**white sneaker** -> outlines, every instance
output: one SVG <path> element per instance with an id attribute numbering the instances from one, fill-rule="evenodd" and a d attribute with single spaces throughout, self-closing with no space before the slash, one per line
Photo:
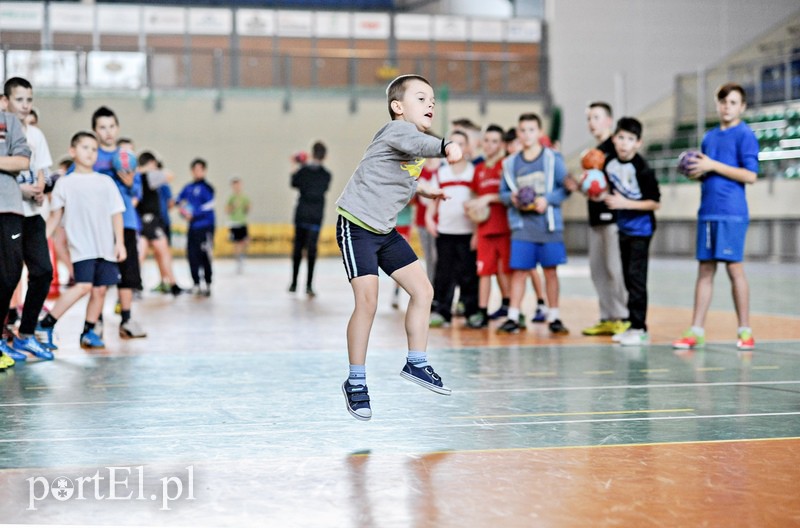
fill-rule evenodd
<path id="1" fill-rule="evenodd" d="M 130 319 L 124 323 L 120 326 L 119 333 L 120 337 L 124 339 L 139 338 L 143 338 L 147 336 L 146 332 L 142 328 L 136 321 Z"/>
<path id="2" fill-rule="evenodd" d="M 614 334 L 611 337 L 612 342 L 616 343 L 620 343 L 623 338 L 628 334 L 630 330 L 627 330 L 622 332 Z"/>
<path id="3" fill-rule="evenodd" d="M 623 346 L 638 346 L 650 344 L 650 338 L 648 333 L 642 329 L 630 329 L 620 335 L 619 343 Z"/>

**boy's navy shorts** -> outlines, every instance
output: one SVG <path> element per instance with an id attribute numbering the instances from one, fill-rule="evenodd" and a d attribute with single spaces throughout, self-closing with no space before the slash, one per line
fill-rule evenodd
<path id="1" fill-rule="evenodd" d="M 116 263 L 105 260 L 101 258 L 84 260 L 73 263 L 75 283 L 90 283 L 94 286 L 110 286 L 118 284 L 121 280 L 120 270 Z"/>
<path id="2" fill-rule="evenodd" d="M 342 254 L 348 280 L 367 275 L 378 275 L 379 268 L 389 275 L 402 268 L 418 260 L 417 256 L 406 240 L 394 229 L 388 234 L 378 234 L 367 230 L 351 222 L 342 216 L 338 217 L 336 234 L 338 245 Z"/>
<path id="3" fill-rule="evenodd" d="M 511 240 L 511 254 L 509 266 L 512 270 L 528 270 L 533 269 L 540 265 L 544 268 L 555 267 L 559 265 L 566 264 L 567 258 L 565 246 L 563 242 L 555 242 L 541 243 L 519 240 Z"/>
<path id="4" fill-rule="evenodd" d="M 735 221 L 721 220 L 719 221 L 698 221 L 697 230 L 697 236 L 696 257 L 698 261 L 715 261 L 738 262 L 743 261 L 746 234 L 748 227 L 748 221 Z"/>

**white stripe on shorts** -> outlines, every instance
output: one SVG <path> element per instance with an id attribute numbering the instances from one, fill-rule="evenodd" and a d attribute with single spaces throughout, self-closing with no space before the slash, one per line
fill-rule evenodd
<path id="1" fill-rule="evenodd" d="M 350 229 L 350 222 L 345 217 L 340 216 L 343 258 L 348 278 L 351 281 L 357 274 L 357 269 L 352 244 Z"/>

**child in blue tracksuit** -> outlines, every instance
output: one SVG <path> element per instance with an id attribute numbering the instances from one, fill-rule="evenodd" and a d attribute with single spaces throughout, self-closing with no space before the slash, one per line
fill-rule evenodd
<path id="1" fill-rule="evenodd" d="M 211 263 L 215 225 L 214 202 L 214 189 L 205 179 L 207 172 L 207 164 L 205 160 L 197 157 L 190 165 L 194 181 L 183 188 L 178 197 L 181 215 L 190 223 L 187 235 L 187 255 L 194 284 L 193 293 L 210 296 L 210 288 L 212 281 L 212 267 Z M 201 289 L 201 267 L 205 284 L 205 289 Z"/>

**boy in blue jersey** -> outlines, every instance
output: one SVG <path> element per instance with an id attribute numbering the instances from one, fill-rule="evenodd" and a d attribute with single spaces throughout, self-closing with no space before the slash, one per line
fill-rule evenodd
<path id="1" fill-rule="evenodd" d="M 451 163 L 463 158 L 459 145 L 425 134 L 432 125 L 435 102 L 433 88 L 425 78 L 417 75 L 403 75 L 392 81 L 386 91 L 391 121 L 378 131 L 337 201 L 337 240 L 355 299 L 355 307 L 347 327 L 347 342 L 350 367 L 349 376 L 342 386 L 348 412 L 356 419 L 369 420 L 372 415 L 367 385 L 365 364 L 370 333 L 376 311 L 380 268 L 410 295 L 405 321 L 408 344 L 407 362 L 399 375 L 438 394 L 449 395 L 451 391 L 428 362 L 426 353 L 429 321 L 433 289 L 425 271 L 410 246 L 395 229 L 398 215 L 416 193 L 434 200 L 444 198 L 446 194 L 440 189 L 433 189 L 418 181 L 426 157 L 447 157 Z"/>
<path id="2" fill-rule="evenodd" d="M 210 296 L 212 279 L 212 265 L 211 261 L 215 226 L 214 199 L 214 188 L 206 181 L 207 169 L 207 162 L 200 158 L 195 158 L 190 165 L 192 176 L 194 181 L 186 185 L 179 194 L 177 200 L 181 214 L 189 223 L 187 238 L 187 256 L 194 285 L 192 293 Z M 206 289 L 201 289 L 201 266 Z"/>
<path id="3" fill-rule="evenodd" d="M 714 277 L 718 262 L 724 262 L 731 282 L 733 298 L 739 324 L 737 346 L 741 350 L 753 350 L 754 340 L 749 320 L 749 286 L 743 268 L 744 247 L 749 215 L 744 186 L 757 181 L 759 144 L 752 130 L 740 118 L 746 107 L 746 93 L 740 85 L 730 82 L 719 88 L 716 94 L 720 126 L 707 132 L 702 143 L 702 154 L 689 167 L 689 177 L 702 180 L 701 201 L 698 218 L 696 257 L 699 263 L 695 292 L 692 326 L 681 338 L 673 343 L 673 348 L 686 349 L 701 347 L 705 344 L 704 322 L 712 298 Z"/>
<path id="4" fill-rule="evenodd" d="M 607 159 L 604 167 L 611 185 L 611 190 L 604 200 L 607 207 L 617 213 L 619 244 L 625 285 L 628 291 L 628 306 L 630 327 L 624 332 L 613 335 L 612 340 L 626 346 L 649 344 L 650 340 L 646 324 L 648 302 L 647 281 L 650 243 L 656 227 L 654 212 L 660 207 L 660 191 L 654 172 L 638 153 L 641 144 L 642 124 L 634 118 L 624 117 L 618 121 L 612 140 L 616 154 Z"/>
<path id="5" fill-rule="evenodd" d="M 139 174 L 114 170 L 113 161 L 120 148 L 117 144 L 120 131 L 118 118 L 110 108 L 103 106 L 95 111 L 92 117 L 92 128 L 100 144 L 94 170 L 111 178 L 116 185 L 125 205 L 125 210 L 123 214 L 124 240 L 126 251 L 126 259 L 119 263 L 121 278 L 118 286 L 121 320 L 119 334 L 122 339 L 147 337 L 140 324 L 131 318 L 133 295 L 134 290 L 142 290 L 142 284 L 138 253 L 139 220 L 134 204 L 141 196 L 141 180 Z M 93 291 L 91 303 L 99 293 Z M 98 330 L 97 335 L 103 335 Z"/>
<path id="6" fill-rule="evenodd" d="M 541 265 L 545 275 L 545 288 L 548 304 L 547 320 L 550 332 L 557 335 L 564 335 L 570 333 L 559 318 L 559 281 L 556 266 L 566 263 L 567 257 L 563 237 L 563 221 L 560 204 L 570 195 L 563 183 L 568 172 L 560 154 L 541 145 L 541 119 L 537 114 L 529 113 L 519 116 L 517 131 L 523 149 L 503 160 L 503 176 L 500 186 L 500 199 L 508 208 L 508 221 L 511 232 L 511 253 L 509 265 L 512 271 L 511 282 L 511 295 L 507 320 L 498 328 L 498 332 L 511 334 L 520 332 L 519 316 L 521 304 L 525 291 L 525 281 L 530 271 Z M 532 187 L 537 195 L 534 202 L 528 206 L 521 204 L 517 198 L 522 187 Z"/>

